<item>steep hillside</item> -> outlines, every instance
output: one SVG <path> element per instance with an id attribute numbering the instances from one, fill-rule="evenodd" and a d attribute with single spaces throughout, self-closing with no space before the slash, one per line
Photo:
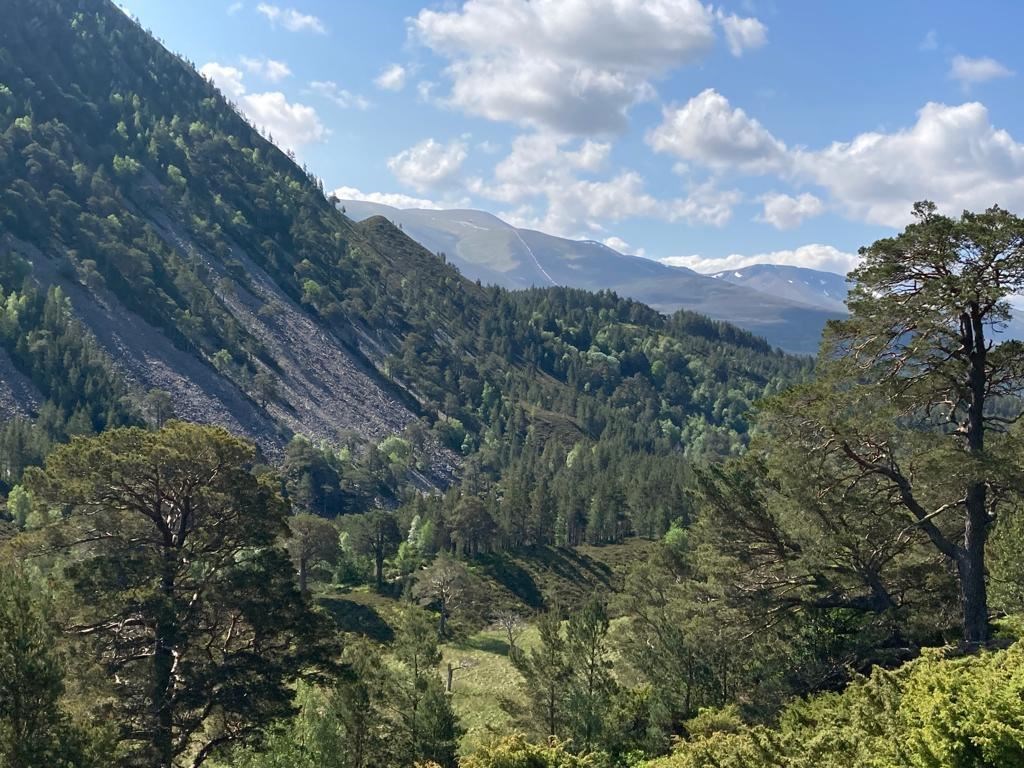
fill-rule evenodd
<path id="1" fill-rule="evenodd" d="M 12 0 L 10 23 L 0 31 L 0 280 L 11 323 L 0 337 L 12 371 L 0 393 L 2 413 L 38 416 L 46 442 L 112 425 L 177 417 L 221 424 L 254 439 L 273 457 L 295 432 L 337 444 L 350 432 L 372 441 L 412 428 L 436 483 L 450 479 L 456 452 L 472 454 L 509 428 L 595 440 L 629 431 L 629 445 L 649 451 L 656 441 L 719 430 L 710 444 L 734 448 L 744 439 L 743 415 L 753 399 L 806 372 L 806 365 L 776 353 L 742 332 L 689 314 L 670 320 L 637 303 L 589 293 L 521 296 L 478 286 L 380 216 L 355 224 L 328 201 L 321 182 L 266 140 L 192 66 L 165 50 L 107 0 Z M 65 360 L 54 359 L 41 339 L 58 332 L 68 339 Z"/>
<path id="2" fill-rule="evenodd" d="M 336 274 L 352 240 L 362 245 L 366 258 L 337 277 L 355 282 L 351 273 L 368 267 L 374 255 L 355 230 L 326 204 L 315 183 L 243 121 L 190 67 L 161 48 L 107 3 L 16 2 L 12 10 L 24 23 L 5 25 L 0 34 L 0 108 L 4 115 L 0 150 L 4 216 L 0 258 L 29 262 L 33 279 L 42 286 L 59 286 L 79 317 L 134 392 L 160 388 L 171 394 L 174 412 L 181 417 L 225 424 L 273 450 L 293 431 L 333 440 L 345 429 L 373 439 L 402 429 L 416 414 L 358 351 L 362 317 L 339 310 L 336 297 L 316 292 L 313 280 L 325 272 Z M 13 397 L 30 409 L 27 396 Z"/>
<path id="3" fill-rule="evenodd" d="M 366 201 L 346 200 L 339 202 L 354 219 L 383 215 L 431 251 L 443 254 L 469 278 L 509 288 L 540 287 L 555 285 L 596 290 L 611 290 L 667 313 L 685 309 L 737 325 L 767 339 L 772 344 L 794 353 L 815 354 L 825 321 L 846 312 L 841 303 L 824 305 L 817 296 L 775 291 L 776 286 L 717 280 L 685 268 L 671 267 L 652 260 L 623 254 L 599 242 L 570 240 L 512 226 L 491 214 L 473 210 L 399 209 Z"/>

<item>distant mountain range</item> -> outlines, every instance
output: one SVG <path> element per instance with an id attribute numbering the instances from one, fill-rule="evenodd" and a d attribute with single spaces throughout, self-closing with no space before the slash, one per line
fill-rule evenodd
<path id="1" fill-rule="evenodd" d="M 802 268 L 764 265 L 710 275 L 622 253 L 596 241 L 567 239 L 515 227 L 488 213 L 475 210 L 400 209 L 366 201 L 342 200 L 339 204 L 354 221 L 380 215 L 401 226 L 405 233 L 435 253 L 441 253 L 468 278 L 511 288 L 558 285 L 596 290 L 606 289 L 643 302 L 667 314 L 683 308 L 735 324 L 761 336 L 786 351 L 802 354 L 815 354 L 825 321 L 844 315 L 845 280 L 841 275 Z"/>
<path id="2" fill-rule="evenodd" d="M 770 264 L 757 264 L 737 269 L 711 273 L 711 277 L 800 303 L 818 307 L 845 315 L 845 301 L 849 287 L 845 277 L 835 273 L 793 266 Z"/>

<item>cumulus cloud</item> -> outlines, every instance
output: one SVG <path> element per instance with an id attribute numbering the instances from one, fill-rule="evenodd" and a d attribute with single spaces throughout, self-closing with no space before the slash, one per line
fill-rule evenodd
<path id="1" fill-rule="evenodd" d="M 973 58 L 957 54 L 952 60 L 949 73 L 949 77 L 960 82 L 963 87 L 967 88 L 974 84 L 985 82 L 991 80 L 1010 76 L 1014 74 L 1008 67 L 989 57 Z"/>
<path id="2" fill-rule="evenodd" d="M 242 111 L 257 127 L 270 133 L 281 148 L 297 151 L 301 146 L 325 140 L 329 132 L 320 120 L 315 109 L 303 104 L 289 101 L 283 93 L 277 91 L 258 93 L 248 93 L 243 81 L 243 74 L 239 69 L 210 61 L 199 69 L 201 73 L 216 84 Z"/>
<path id="3" fill-rule="evenodd" d="M 665 109 L 661 124 L 648 133 L 647 141 L 655 151 L 669 153 L 694 166 L 753 174 L 772 173 L 798 184 L 817 185 L 829 194 L 830 202 L 850 218 L 900 229 L 908 223 L 913 202 L 926 198 L 935 201 L 944 212 L 958 213 L 964 209 L 983 209 L 995 204 L 1010 208 L 1024 207 L 1024 147 L 1007 132 L 992 125 L 985 105 L 973 101 L 956 106 L 928 102 L 919 112 L 913 126 L 889 132 L 865 132 L 846 142 L 836 142 L 822 149 L 789 148 L 758 122 L 710 88 L 680 107 Z M 784 227 L 797 213 L 804 219 L 819 209 L 811 194 L 790 198 L 770 198 L 760 219 Z"/>
<path id="4" fill-rule="evenodd" d="M 400 182 L 421 192 L 451 184 L 457 177 L 468 155 L 466 143 L 460 139 L 444 144 L 428 138 L 388 159 L 387 166 Z"/>
<path id="5" fill-rule="evenodd" d="M 319 34 L 326 34 L 326 25 L 316 16 L 302 13 L 293 8 L 282 8 L 278 6 L 266 3 L 259 3 L 256 10 L 268 19 L 275 26 L 279 24 L 286 29 L 294 32 L 307 31 Z"/>
<path id="6" fill-rule="evenodd" d="M 513 142 L 510 154 L 498 163 L 491 179 L 470 179 L 467 187 L 474 195 L 515 206 L 502 214 L 513 224 L 569 237 L 603 233 L 607 224 L 635 217 L 641 217 L 722 226 L 728 221 L 740 196 L 735 190 L 719 190 L 710 182 L 690 189 L 687 195 L 668 199 L 655 197 L 646 190 L 643 178 L 632 170 L 622 170 L 603 178 L 590 178 L 606 168 L 611 148 L 609 143 L 575 139 L 548 133 L 533 133 L 518 136 Z"/>
<path id="7" fill-rule="evenodd" d="M 312 81 L 309 86 L 312 91 L 328 99 L 340 107 L 346 109 L 352 108 L 360 110 L 366 110 L 371 106 L 370 102 L 362 96 L 351 92 L 341 87 L 333 81 Z"/>
<path id="8" fill-rule="evenodd" d="M 200 68 L 200 73 L 209 80 L 213 81 L 220 90 L 231 99 L 236 100 L 244 94 L 246 89 L 243 83 L 243 73 L 238 68 L 224 65 L 216 62 L 208 62 Z"/>
<path id="9" fill-rule="evenodd" d="M 784 170 L 789 160 L 786 145 L 777 139 L 755 119 L 748 116 L 742 109 L 733 107 L 726 98 L 713 89 L 706 89 L 682 106 L 664 109 L 662 122 L 647 134 L 647 142 L 657 152 L 662 152 L 715 169 L 736 169 L 749 173 L 778 172 Z"/>
<path id="10" fill-rule="evenodd" d="M 738 269 L 756 264 L 778 264 L 808 268 L 844 274 L 853 269 L 859 262 L 859 258 L 856 254 L 841 251 L 833 246 L 820 244 L 809 244 L 790 250 L 784 250 L 747 255 L 733 254 L 723 257 L 707 257 L 698 255 L 667 257 L 658 260 L 671 266 L 686 267 L 705 274 L 731 269 Z"/>
<path id="11" fill-rule="evenodd" d="M 376 203 L 398 208 L 440 209 L 444 207 L 433 200 L 415 197 L 400 193 L 364 192 L 354 187 L 342 186 L 333 190 L 333 195 L 342 200 L 358 200 Z"/>
<path id="12" fill-rule="evenodd" d="M 301 146 L 322 141 L 329 133 L 320 120 L 314 108 L 295 102 L 289 102 L 282 92 L 264 92 L 244 95 L 242 99 L 243 108 L 254 124 L 268 131 L 280 146 L 287 149 L 298 150 Z"/>
<path id="13" fill-rule="evenodd" d="M 1007 132 L 992 125 L 984 104 L 972 102 L 954 106 L 928 102 L 918 113 L 916 124 L 891 133 L 865 132 L 846 142 L 837 142 L 820 151 L 797 151 L 794 155 L 794 173 L 825 188 L 849 216 L 868 222 L 899 228 L 907 225 L 914 200 L 933 199 L 944 212 L 957 214 L 965 209 L 983 209 L 995 204 L 1010 208 L 1024 208 L 1024 147 Z"/>
<path id="14" fill-rule="evenodd" d="M 606 246 L 622 253 L 634 255 L 642 257 L 645 256 L 645 249 L 641 247 L 634 248 L 628 242 L 617 236 L 610 236 L 601 241 Z"/>
<path id="15" fill-rule="evenodd" d="M 764 46 L 767 41 L 767 28 L 762 22 L 755 18 L 747 17 L 740 17 L 734 14 L 727 15 L 719 9 L 716 13 L 716 18 L 723 29 L 728 47 L 732 55 L 740 58 L 746 50 L 751 50 Z"/>
<path id="16" fill-rule="evenodd" d="M 781 230 L 795 229 L 805 220 L 819 215 L 824 212 L 824 203 L 817 197 L 808 193 L 803 193 L 795 197 L 781 193 L 769 193 L 758 198 L 763 206 L 763 210 L 756 220 L 767 223 Z"/>
<path id="17" fill-rule="evenodd" d="M 288 77 L 293 73 L 285 62 L 267 58 L 252 58 L 243 56 L 241 59 L 242 64 L 249 73 L 259 75 L 272 82 L 278 82 Z"/>
<path id="18" fill-rule="evenodd" d="M 379 88 L 396 92 L 401 91 L 404 87 L 406 82 L 407 72 L 404 66 L 397 64 L 392 64 L 379 74 L 374 82 Z"/>
<path id="19" fill-rule="evenodd" d="M 423 10 L 410 22 L 412 35 L 450 62 L 446 71 L 453 84 L 448 103 L 469 113 L 498 121 L 510 121 L 575 135 L 617 132 L 625 129 L 629 107 L 655 96 L 651 79 L 703 56 L 715 43 L 715 15 L 711 8 L 696 0 L 468 0 L 457 10 Z M 756 20 L 731 17 L 723 23 L 730 45 L 742 50 L 760 43 L 764 28 Z"/>

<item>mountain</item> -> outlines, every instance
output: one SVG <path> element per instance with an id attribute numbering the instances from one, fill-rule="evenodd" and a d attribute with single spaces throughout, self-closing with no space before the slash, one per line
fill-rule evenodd
<path id="1" fill-rule="evenodd" d="M 757 264 L 737 269 L 711 273 L 711 277 L 811 306 L 816 306 L 838 313 L 845 313 L 845 300 L 849 287 L 845 277 L 835 273 L 794 266 L 767 264 Z"/>
<path id="2" fill-rule="evenodd" d="M 808 371 L 807 363 L 783 355 L 735 327 L 683 312 L 668 318 L 635 301 L 557 288 L 523 293 L 480 287 L 379 215 L 356 223 L 333 206 L 318 179 L 267 140 L 191 65 L 169 52 L 107 0 L 11 0 L 10 17 L 19 21 L 0 27 L 0 370 L 0 450 L 0 478 L 16 481 L 24 461 L 38 461 L 52 442 L 117 425 L 161 421 L 170 415 L 225 426 L 258 442 L 268 457 L 279 457 L 294 434 L 337 445 L 354 436 L 375 443 L 400 432 L 421 446 L 430 483 L 450 480 L 457 453 L 472 454 L 495 444 L 494 435 L 559 435 L 567 443 L 615 438 L 631 450 L 730 451 L 742 444 L 749 403 Z M 561 262 L 550 254 L 570 242 L 512 230 L 513 246 L 541 253 L 559 282 L 579 263 L 617 266 L 624 257 L 596 244 L 578 244 Z M 654 265 L 652 284 L 664 273 L 717 289 L 724 302 L 750 293 L 729 283 Z M 777 312 L 793 311 L 810 321 L 812 313 L 781 302 Z M 459 232 L 493 226 L 466 218 Z M 505 460 L 491 451 L 492 467 Z"/>
<path id="3" fill-rule="evenodd" d="M 737 325 L 767 339 L 772 344 L 792 353 L 815 354 L 824 322 L 843 313 L 837 308 L 746 285 L 716 279 L 685 268 L 671 267 L 652 260 L 626 255 L 598 242 L 570 240 L 512 226 L 491 214 L 473 210 L 400 209 L 367 201 L 344 200 L 339 203 L 356 220 L 383 215 L 431 251 L 442 254 L 468 278 L 513 289 L 534 286 L 558 285 L 595 290 L 611 290 L 668 313 L 682 308 Z"/>
<path id="4" fill-rule="evenodd" d="M 731 270 L 725 270 L 710 274 L 712 278 L 777 296 L 834 313 L 838 316 L 846 313 L 845 300 L 850 285 L 844 276 L 830 272 L 786 265 L 766 264 L 758 264 Z M 1013 339 L 1024 339 L 1024 315 L 1021 302 L 1013 297 L 1010 302 L 1013 315 L 1007 323 L 993 330 L 993 340 L 997 342 Z"/>

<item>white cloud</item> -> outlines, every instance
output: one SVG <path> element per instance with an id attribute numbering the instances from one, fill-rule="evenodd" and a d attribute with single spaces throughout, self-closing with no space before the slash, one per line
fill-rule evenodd
<path id="1" fill-rule="evenodd" d="M 461 140 L 454 140 L 446 144 L 439 143 L 432 138 L 428 138 L 388 159 L 387 166 L 400 182 L 421 192 L 451 184 L 457 177 L 468 154 L 465 142 Z"/>
<path id="2" fill-rule="evenodd" d="M 645 256 L 645 249 L 641 247 L 635 248 L 626 241 L 619 237 L 615 236 L 606 237 L 601 243 L 621 253 L 634 255 L 642 257 Z"/>
<path id="3" fill-rule="evenodd" d="M 304 145 L 324 140 L 329 133 L 314 108 L 297 102 L 290 102 L 282 92 L 248 93 L 243 82 L 242 72 L 235 67 L 225 66 L 216 62 L 210 62 L 200 67 L 200 72 L 215 83 L 242 111 L 257 127 L 270 133 L 277 144 L 284 149 L 297 150 Z"/>
<path id="4" fill-rule="evenodd" d="M 669 153 L 683 159 L 718 169 L 733 168 L 750 173 L 781 172 L 789 162 L 785 144 L 778 140 L 755 119 L 751 118 L 741 108 L 733 108 L 726 98 L 713 89 L 706 89 L 681 107 L 664 109 L 662 122 L 648 134 L 647 141 L 655 151 Z"/>
<path id="5" fill-rule="evenodd" d="M 928 30 L 928 31 L 918 46 L 919 50 L 926 52 L 933 51 L 938 48 L 938 38 L 936 30 L 934 28 Z"/>
<path id="6" fill-rule="evenodd" d="M 949 77 L 960 82 L 963 87 L 967 88 L 971 85 L 1013 75 L 1013 71 L 994 59 L 987 57 L 973 58 L 957 54 L 952 60 Z"/>
<path id="7" fill-rule="evenodd" d="M 296 150 L 303 145 L 319 142 L 325 139 L 329 132 L 321 122 L 314 108 L 297 102 L 289 102 L 282 92 L 267 92 L 245 95 L 242 101 L 243 109 L 256 125 L 268 131 L 279 145 L 285 148 Z"/>
<path id="8" fill-rule="evenodd" d="M 404 208 L 441 209 L 443 206 L 429 199 L 415 197 L 399 193 L 388 193 L 374 192 L 366 193 L 354 187 L 344 186 L 334 189 L 333 194 L 342 200 L 359 200 L 377 203 L 397 208 Z"/>
<path id="9" fill-rule="evenodd" d="M 715 41 L 715 14 L 697 0 L 469 0 L 459 10 L 423 10 L 410 22 L 413 35 L 450 63 L 446 71 L 453 84 L 448 103 L 469 113 L 500 121 L 509 121 L 574 135 L 616 132 L 625 129 L 629 107 L 656 96 L 650 80 L 704 55 Z M 757 43 L 756 20 L 737 20 L 743 22 L 733 31 L 739 45 Z"/>
<path id="10" fill-rule="evenodd" d="M 429 103 L 432 99 L 432 94 L 433 90 L 436 86 L 436 83 L 429 81 L 421 81 L 416 84 L 417 99 L 422 102 Z"/>
<path id="11" fill-rule="evenodd" d="M 756 18 L 744 18 L 733 14 L 727 15 L 719 9 L 716 13 L 716 17 L 725 34 L 727 44 L 732 55 L 740 58 L 746 50 L 751 50 L 764 46 L 767 41 L 767 27 Z"/>
<path id="12" fill-rule="evenodd" d="M 824 203 L 817 197 L 808 193 L 803 193 L 795 197 L 781 193 L 770 193 L 760 197 L 759 201 L 763 204 L 763 211 L 756 220 L 767 223 L 781 230 L 786 230 L 796 228 L 805 220 L 819 215 L 824 212 Z"/>
<path id="13" fill-rule="evenodd" d="M 245 94 L 245 87 L 243 83 L 243 74 L 238 68 L 222 65 L 216 62 L 209 62 L 200 68 L 200 73 L 208 79 L 213 81 L 220 90 L 231 99 L 236 101 Z"/>
<path id="14" fill-rule="evenodd" d="M 381 89 L 393 91 L 401 91 L 405 85 L 407 74 L 406 68 L 398 64 L 392 64 L 378 75 L 374 82 Z"/>
<path id="15" fill-rule="evenodd" d="M 322 21 L 316 16 L 302 13 L 292 8 L 284 9 L 278 6 L 266 3 L 259 3 L 256 10 L 263 15 L 275 26 L 279 24 L 288 30 L 293 32 L 308 31 L 320 34 L 326 34 L 326 28 Z"/>
<path id="16" fill-rule="evenodd" d="M 710 88 L 680 107 L 665 110 L 662 123 L 649 133 L 646 140 L 656 151 L 670 153 L 688 162 L 717 170 L 732 170 L 750 174 L 773 173 L 791 181 L 818 185 L 829 193 L 830 201 L 850 218 L 900 229 L 909 222 L 911 207 L 916 200 L 931 199 L 944 211 L 956 214 L 965 209 L 979 210 L 997 204 L 1009 208 L 1024 208 L 1024 147 L 1006 131 L 992 126 L 986 106 L 975 101 L 956 106 L 928 102 L 920 111 L 913 126 L 890 132 L 867 132 L 821 149 L 788 148 L 757 121 Z M 779 199 L 761 215 L 768 223 L 784 224 L 787 213 L 799 213 L 805 218 L 818 207 L 811 199 L 803 197 L 803 209 L 791 200 Z"/>
<path id="17" fill-rule="evenodd" d="M 234 15 L 243 9 L 244 5 L 243 2 L 237 1 L 230 4 L 227 8 L 227 15 Z"/>
<path id="18" fill-rule="evenodd" d="M 712 273 L 729 269 L 738 269 L 756 264 L 778 264 L 802 267 L 845 274 L 854 268 L 859 262 L 859 258 L 856 254 L 841 251 L 833 246 L 820 244 L 808 244 L 794 249 L 747 255 L 733 254 L 721 258 L 706 257 L 698 255 L 669 257 L 658 260 L 671 266 L 687 267 L 701 273 Z"/>
<path id="19" fill-rule="evenodd" d="M 243 65 L 249 73 L 256 74 L 276 83 L 288 77 L 293 73 L 285 62 L 267 58 L 262 59 L 246 57 L 240 58 Z"/>
<path id="20" fill-rule="evenodd" d="M 498 181 L 526 187 L 539 179 L 561 177 L 565 170 L 594 172 L 600 169 L 610 153 L 611 145 L 606 142 L 599 142 L 589 139 L 577 142 L 570 142 L 563 137 L 545 133 L 522 134 L 514 139 L 511 153 L 496 166 L 495 176 Z M 576 149 L 566 149 L 571 143 Z"/>
<path id="21" fill-rule="evenodd" d="M 825 188 L 849 216 L 871 223 L 900 228 L 909 223 L 912 202 L 926 198 L 935 201 L 944 212 L 957 214 L 965 209 L 980 210 L 996 204 L 1012 209 L 1024 207 L 1024 147 L 1006 131 L 992 126 L 986 106 L 973 101 L 955 107 L 932 102 L 920 109 L 915 125 L 890 133 L 869 132 L 858 135 L 848 142 L 837 142 L 819 152 L 800 150 L 794 153 L 794 173 Z"/>
<path id="22" fill-rule="evenodd" d="M 632 170 L 622 170 L 606 178 L 587 178 L 606 167 L 611 148 L 609 144 L 590 140 L 579 141 L 548 133 L 532 133 L 516 137 L 509 155 L 496 165 L 492 180 L 470 179 L 466 187 L 474 195 L 515 206 L 503 214 L 512 224 L 570 237 L 603 233 L 607 224 L 634 217 L 641 217 L 722 226 L 728 221 L 740 194 L 733 190 L 719 190 L 710 182 L 694 187 L 683 197 L 660 199 L 645 191 L 643 178 Z"/>
<path id="23" fill-rule="evenodd" d="M 313 91 L 328 99 L 340 107 L 346 109 L 352 108 L 360 110 L 366 110 L 371 106 L 370 102 L 363 96 L 351 92 L 341 87 L 333 81 L 312 81 L 309 87 Z"/>

